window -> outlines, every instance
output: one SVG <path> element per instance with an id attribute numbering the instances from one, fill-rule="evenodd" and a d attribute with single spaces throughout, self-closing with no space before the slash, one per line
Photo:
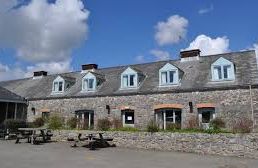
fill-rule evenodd
<path id="1" fill-rule="evenodd" d="M 58 94 L 63 92 L 64 90 L 64 82 L 65 84 L 63 77 L 62 79 L 59 75 L 53 82 L 53 86 L 52 91 L 54 94 L 58 93 Z"/>
<path id="2" fill-rule="evenodd" d="M 216 62 L 215 61 L 212 65 L 212 80 L 215 81 L 232 80 L 236 79 L 235 78 L 234 65 L 229 61 L 223 58 L 218 59 Z"/>
<path id="3" fill-rule="evenodd" d="M 126 69 L 121 75 L 121 88 L 125 89 L 128 88 L 137 88 L 138 82 L 138 73 L 129 67 L 129 68 Z"/>
<path id="4" fill-rule="evenodd" d="M 123 87 L 135 87 L 135 82 L 136 78 L 135 80 L 136 76 L 137 75 L 123 75 Z"/>
<path id="5" fill-rule="evenodd" d="M 91 73 L 89 73 L 85 75 L 82 80 L 82 91 L 94 91 L 96 90 L 96 86 L 97 82 L 96 81 L 96 77 Z"/>
<path id="6" fill-rule="evenodd" d="M 165 72 L 161 72 L 161 84 L 173 84 L 174 83 L 174 79 L 175 71 L 167 71 Z"/>
<path id="7" fill-rule="evenodd" d="M 162 67 L 159 71 L 159 85 L 162 86 L 173 85 L 178 84 L 179 81 L 178 68 L 168 63 Z"/>
<path id="8" fill-rule="evenodd" d="M 175 127 L 175 126 L 179 128 L 180 126 L 181 128 L 181 113 L 182 113 L 180 109 L 173 109 L 167 108 L 169 109 L 159 109 L 155 111 L 155 119 L 156 123 L 159 127 L 161 129 L 166 129 L 172 127 L 170 126 Z"/>
<path id="9" fill-rule="evenodd" d="M 122 113 L 123 122 L 123 126 L 134 126 L 134 111 L 132 110 L 123 110 Z"/>

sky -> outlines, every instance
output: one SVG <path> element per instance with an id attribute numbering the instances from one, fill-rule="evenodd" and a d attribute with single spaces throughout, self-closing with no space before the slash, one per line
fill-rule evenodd
<path id="1" fill-rule="evenodd" d="M 0 81 L 9 80 L 27 77 L 31 77 L 34 71 L 45 70 L 51 74 L 75 71 L 79 71 L 82 64 L 95 63 L 102 67 L 108 67 L 157 61 L 161 60 L 178 59 L 180 51 L 200 48 L 202 56 L 221 53 L 253 49 L 258 51 L 258 14 L 257 10 L 258 4 L 257 0 L 164 0 L 42 0 L 0 0 Z"/>

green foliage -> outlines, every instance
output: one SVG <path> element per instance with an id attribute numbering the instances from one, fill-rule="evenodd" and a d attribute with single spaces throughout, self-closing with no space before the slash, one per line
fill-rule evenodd
<path id="1" fill-rule="evenodd" d="M 253 121 L 250 119 L 246 117 L 242 117 L 244 118 L 241 118 L 237 120 L 233 123 L 233 127 L 232 129 L 233 133 L 250 133 L 252 130 L 253 125 Z"/>
<path id="2" fill-rule="evenodd" d="M 13 131 L 17 131 L 19 127 L 20 128 L 24 128 L 27 127 L 26 121 L 19 119 L 6 119 L 4 122 L 4 124 L 5 128 L 10 130 Z"/>
<path id="3" fill-rule="evenodd" d="M 61 118 L 61 117 L 57 115 L 52 115 L 54 116 L 50 116 L 48 124 L 49 129 L 54 129 L 52 130 L 61 129 L 63 126 L 63 118 Z"/>
<path id="4" fill-rule="evenodd" d="M 78 121 L 79 120 L 75 117 L 73 117 L 69 119 L 68 118 L 67 125 L 70 129 L 75 129 L 77 125 Z"/>
<path id="5" fill-rule="evenodd" d="M 41 118 L 36 118 L 33 122 L 33 127 L 37 127 L 35 128 L 39 127 L 42 127 L 44 125 L 45 121 L 44 119 L 40 117 Z"/>
<path id="6" fill-rule="evenodd" d="M 215 130 L 219 130 L 223 128 L 225 128 L 225 122 L 220 118 L 216 118 L 212 120 L 211 120 L 209 124 L 210 128 L 214 129 Z"/>
<path id="7" fill-rule="evenodd" d="M 150 120 L 147 126 L 147 131 L 152 133 L 160 131 L 159 130 L 159 128 L 155 121 L 151 120 L 151 122 Z"/>
<path id="8" fill-rule="evenodd" d="M 108 118 L 103 118 L 105 119 L 98 119 L 97 125 L 97 129 L 103 131 L 107 131 L 111 128 L 112 124 L 109 120 Z"/>
<path id="9" fill-rule="evenodd" d="M 177 123 L 170 123 L 166 125 L 166 130 L 169 131 L 175 131 L 180 129 L 181 127 L 181 125 Z"/>
<path id="10" fill-rule="evenodd" d="M 139 129 L 132 127 L 122 127 L 118 128 L 110 129 L 110 131 L 123 131 L 132 132 L 136 132 L 141 131 Z"/>

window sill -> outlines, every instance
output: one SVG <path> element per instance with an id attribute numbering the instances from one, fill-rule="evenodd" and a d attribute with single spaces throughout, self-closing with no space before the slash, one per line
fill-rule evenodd
<path id="1" fill-rule="evenodd" d="M 178 83 L 174 83 L 176 84 L 160 84 L 159 87 L 175 87 L 181 85 Z"/>
<path id="2" fill-rule="evenodd" d="M 61 91 L 63 92 L 52 92 L 51 95 L 55 95 L 62 94 L 65 92 Z"/>

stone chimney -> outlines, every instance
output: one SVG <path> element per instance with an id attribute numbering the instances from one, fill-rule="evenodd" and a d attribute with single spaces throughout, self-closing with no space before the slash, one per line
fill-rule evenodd
<path id="1" fill-rule="evenodd" d="M 89 71 L 94 72 L 97 68 L 98 70 L 98 65 L 96 64 L 84 64 L 83 66 L 82 64 L 82 68 L 81 72 L 84 73 Z"/>
<path id="2" fill-rule="evenodd" d="M 189 61 L 199 60 L 200 54 L 201 51 L 198 49 L 193 49 L 195 50 L 190 50 L 182 51 L 180 52 L 181 60 L 182 62 Z"/>
<path id="3" fill-rule="evenodd" d="M 47 76 L 47 72 L 45 71 L 35 71 L 33 74 L 33 79 L 36 79 L 41 78 L 45 76 Z"/>

